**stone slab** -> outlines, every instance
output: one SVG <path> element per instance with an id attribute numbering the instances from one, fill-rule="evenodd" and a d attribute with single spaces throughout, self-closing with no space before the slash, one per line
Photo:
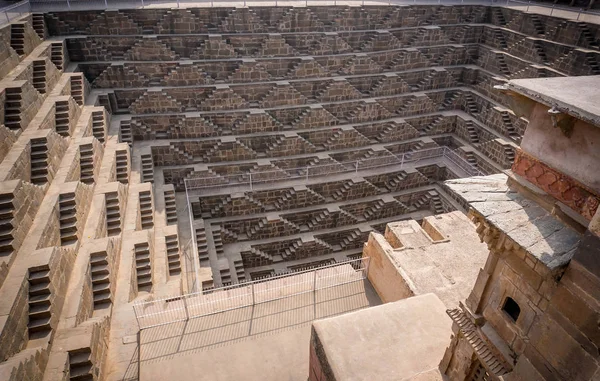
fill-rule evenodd
<path id="1" fill-rule="evenodd" d="M 347 381 L 356 380 L 407 380 L 435 370 L 441 360 L 445 350 L 450 341 L 451 329 L 451 320 L 445 312 L 446 308 L 440 299 L 433 294 L 426 294 L 332 318 L 320 320 L 313 323 L 313 328 L 323 347 L 327 361 L 333 373 L 334 379 Z"/>
<path id="2" fill-rule="evenodd" d="M 600 76 L 580 76 L 576 77 L 561 77 L 511 80 L 507 86 L 512 90 L 549 106 L 554 107 L 575 117 L 600 127 Z"/>
<path id="3" fill-rule="evenodd" d="M 570 261 L 581 238 L 577 232 L 531 200 L 510 189 L 506 183 L 508 177 L 502 173 L 496 175 L 449 180 L 444 183 L 488 222 L 499 229 L 534 257 L 551 270 L 561 267 Z"/>

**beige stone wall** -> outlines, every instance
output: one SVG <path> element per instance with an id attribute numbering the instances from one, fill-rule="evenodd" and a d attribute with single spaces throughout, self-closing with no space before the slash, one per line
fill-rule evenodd
<path id="1" fill-rule="evenodd" d="M 363 250 L 363 257 L 370 257 L 369 266 L 368 279 L 376 290 L 381 300 L 386 303 L 404 299 L 415 295 L 414 285 L 412 285 L 410 280 L 394 262 L 390 254 L 395 248 L 380 234 L 374 232 L 369 235 L 369 239 Z"/>
<path id="2" fill-rule="evenodd" d="M 600 160 L 600 128 L 581 121 L 576 122 L 570 137 L 565 136 L 560 128 L 554 128 L 548 111 L 548 106 L 537 103 L 529 117 L 531 121 L 524 135 L 521 147 L 527 153 L 539 159 L 543 158 L 544 163 L 559 171 L 568 175 L 595 190 L 600 191 L 600 179 L 597 175 L 598 167 Z"/>
<path id="3" fill-rule="evenodd" d="M 14 285 L 14 291 L 16 291 L 13 295 L 15 301 L 3 317 L 0 333 L 0 360 L 5 361 L 13 355 L 23 349 L 27 343 L 28 339 L 28 331 L 27 327 L 28 321 L 28 281 L 26 277 L 22 277 L 20 281 L 15 280 Z M 9 300 L 3 299 L 3 303 L 9 304 Z"/>

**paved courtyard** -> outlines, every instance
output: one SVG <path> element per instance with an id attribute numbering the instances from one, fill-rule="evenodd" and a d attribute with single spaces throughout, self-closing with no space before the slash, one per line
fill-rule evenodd
<path id="1" fill-rule="evenodd" d="M 355 311 L 382 303 L 368 281 L 357 281 L 352 283 L 287 298 L 177 323 L 143 330 L 140 336 L 140 381 L 159 380 L 250 380 L 305 381 L 308 373 L 310 327 L 313 320 Z"/>

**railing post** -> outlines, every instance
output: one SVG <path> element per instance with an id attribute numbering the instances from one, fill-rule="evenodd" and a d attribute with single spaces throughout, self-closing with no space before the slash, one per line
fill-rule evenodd
<path id="1" fill-rule="evenodd" d="M 313 292 L 316 296 L 316 285 L 317 275 L 317 271 L 316 268 L 313 272 Z"/>
<path id="2" fill-rule="evenodd" d="M 5 16 L 7 20 L 8 23 L 10 23 L 10 19 L 8 15 L 8 13 L 9 12 L 5 11 Z"/>
<path id="3" fill-rule="evenodd" d="M 254 307 L 255 303 L 255 293 L 254 284 L 253 282 L 251 286 L 252 296 L 252 304 Z"/>
<path id="4" fill-rule="evenodd" d="M 306 169 L 306 180 L 308 183 L 309 175 L 309 166 L 307 166 Z"/>
<path id="5" fill-rule="evenodd" d="M 185 295 L 181 298 L 183 299 L 184 307 L 186 315 L 186 320 L 189 320 L 189 315 L 188 308 L 186 300 L 187 300 L 187 297 Z"/>
<path id="6" fill-rule="evenodd" d="M 404 160 L 405 154 L 402 154 L 401 159 L 400 169 L 403 169 Z"/>
<path id="7" fill-rule="evenodd" d="M 66 0 L 67 2 L 68 9 L 71 9 L 70 2 L 69 0 Z"/>
<path id="8" fill-rule="evenodd" d="M 554 8 L 554 4 L 553 3 L 550 14 L 552 16 Z"/>
<path id="9" fill-rule="evenodd" d="M 104 0 L 105 4 L 105 7 L 108 8 L 108 5 L 107 0 Z"/>
<path id="10" fill-rule="evenodd" d="M 252 173 L 249 173 L 249 180 L 250 188 L 251 192 L 253 190 L 252 179 Z"/>
<path id="11" fill-rule="evenodd" d="M 177 8 L 180 8 L 180 2 L 181 1 L 177 0 Z"/>
<path id="12" fill-rule="evenodd" d="M 142 7 L 143 9 L 145 5 L 144 4 L 144 0 L 141 0 Z"/>
<path id="13" fill-rule="evenodd" d="M 355 163 L 355 173 L 359 172 L 358 171 L 359 162 L 357 160 Z"/>
<path id="14" fill-rule="evenodd" d="M 580 9 L 577 16 L 577 20 L 579 20 L 582 10 L 581 7 Z"/>

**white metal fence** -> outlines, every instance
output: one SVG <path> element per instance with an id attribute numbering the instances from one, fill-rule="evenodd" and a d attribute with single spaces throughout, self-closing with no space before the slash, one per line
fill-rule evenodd
<path id="1" fill-rule="evenodd" d="M 394 166 L 398 170 L 402 170 L 408 164 L 415 165 L 420 163 L 424 165 L 431 164 L 445 164 L 445 159 L 462 170 L 466 176 L 477 176 L 485 175 L 448 147 L 443 146 L 396 155 L 392 154 L 360 160 L 293 168 L 283 168 L 279 170 L 252 172 L 240 174 L 184 179 L 186 193 L 194 190 L 228 186 L 247 186 L 251 191 L 256 185 L 278 181 L 301 180 L 308 180 L 315 177 L 328 176 L 368 169 L 373 169 Z"/>
<path id="2" fill-rule="evenodd" d="M 368 277 L 369 258 L 365 257 L 297 272 L 239 284 L 192 293 L 174 297 L 136 303 L 133 307 L 140 329 L 144 329 L 211 315 L 224 312 L 310 293 L 314 293 L 346 284 L 364 280 Z"/>
<path id="3" fill-rule="evenodd" d="M 0 25 L 6 24 L 17 18 L 30 12 L 31 12 L 31 5 L 29 0 L 25 0 L 0 9 Z"/>

